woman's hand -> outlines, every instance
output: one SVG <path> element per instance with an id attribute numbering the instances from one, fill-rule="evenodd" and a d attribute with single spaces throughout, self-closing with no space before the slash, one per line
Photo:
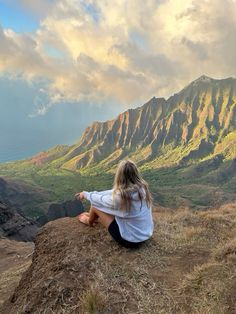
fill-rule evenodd
<path id="1" fill-rule="evenodd" d="M 75 198 L 82 201 L 83 200 L 85 199 L 84 192 L 80 192 L 75 194 Z"/>

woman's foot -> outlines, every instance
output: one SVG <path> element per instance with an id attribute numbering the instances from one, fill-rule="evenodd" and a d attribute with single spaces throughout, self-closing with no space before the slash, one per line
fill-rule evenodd
<path id="1" fill-rule="evenodd" d="M 83 223 L 87 225 L 90 225 L 89 220 L 90 214 L 88 212 L 84 212 L 79 215 L 78 216 L 78 220 Z M 99 222 L 98 219 L 100 217 L 97 217 L 95 221 L 94 221 L 92 225 L 97 224 Z"/>
<path id="2" fill-rule="evenodd" d="M 78 215 L 78 220 L 82 223 L 87 224 L 85 225 L 89 225 L 89 215 L 90 217 L 89 213 L 83 212 L 85 213 L 80 213 L 82 214 Z"/>

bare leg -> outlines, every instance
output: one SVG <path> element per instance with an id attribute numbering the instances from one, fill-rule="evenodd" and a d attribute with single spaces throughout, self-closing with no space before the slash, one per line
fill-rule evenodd
<path id="1" fill-rule="evenodd" d="M 93 209 L 94 209 L 94 207 L 90 207 L 89 215 L 89 219 L 88 221 L 90 225 L 94 225 L 93 224 L 99 217 Z"/>
<path id="2" fill-rule="evenodd" d="M 90 210 L 89 215 L 88 217 L 88 213 L 82 213 L 82 214 L 78 216 L 79 221 L 80 221 L 88 225 L 92 226 L 94 222 L 98 219 L 101 224 L 107 229 L 114 218 L 114 216 L 103 212 L 94 207 L 91 207 Z"/>
<path id="3" fill-rule="evenodd" d="M 94 219 L 94 223 L 98 223 L 99 222 L 99 218 L 97 215 Z M 85 212 L 82 214 L 89 218 L 90 217 L 90 213 L 89 212 Z"/>
<path id="4" fill-rule="evenodd" d="M 94 217 L 98 217 L 99 219 L 99 221 L 107 230 L 112 220 L 113 222 L 114 216 L 103 212 L 94 207 L 91 207 L 90 210 L 90 216 L 89 221 L 90 219 L 93 223 L 94 221 L 91 219 Z"/>

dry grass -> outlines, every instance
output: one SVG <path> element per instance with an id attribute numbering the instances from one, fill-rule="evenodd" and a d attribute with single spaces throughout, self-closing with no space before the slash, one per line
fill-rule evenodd
<path id="1" fill-rule="evenodd" d="M 98 226 L 89 229 L 85 226 L 79 225 L 76 219 L 67 218 L 47 224 L 40 233 L 37 239 L 35 252 L 32 265 L 20 282 L 13 298 L 14 304 L 6 304 L 4 309 L 10 314 L 15 312 L 15 308 L 33 313 L 44 313 L 45 308 L 50 313 L 93 313 L 132 314 L 136 313 L 147 314 L 169 314 L 178 313 L 185 314 L 189 313 L 194 314 L 232 314 L 236 312 L 234 297 L 236 293 L 236 264 L 232 258 L 235 254 L 236 220 L 236 204 L 229 204 L 219 208 L 203 212 L 194 212 L 184 207 L 176 212 L 163 209 L 154 213 L 155 229 L 153 237 L 138 250 L 125 249 L 118 246 L 105 231 L 102 227 Z"/>
<path id="2" fill-rule="evenodd" d="M 235 280 L 236 272 L 232 265 L 211 261 L 210 261 L 205 264 L 194 268 L 192 272 L 186 275 L 182 283 L 181 292 L 183 296 L 186 300 L 185 305 L 185 309 L 188 308 L 188 313 L 214 313 L 218 314 L 229 313 L 235 313 L 235 292 L 236 284 Z"/>
<path id="3" fill-rule="evenodd" d="M 236 238 L 233 239 L 225 243 L 221 243 L 214 251 L 213 249 L 213 256 L 216 260 L 221 261 L 229 261 L 233 262 L 234 260 L 236 263 Z"/>
<path id="4" fill-rule="evenodd" d="M 107 302 L 106 297 L 101 289 L 101 287 L 99 288 L 97 284 L 92 283 L 82 295 L 80 299 L 81 304 L 81 308 L 84 314 L 97 314 L 104 313 L 104 311 L 106 307 Z"/>

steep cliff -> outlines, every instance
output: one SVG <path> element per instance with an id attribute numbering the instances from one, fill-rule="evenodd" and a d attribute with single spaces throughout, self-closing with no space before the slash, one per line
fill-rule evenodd
<path id="1" fill-rule="evenodd" d="M 12 207 L 8 204 L 2 203 L 0 200 L 0 238 L 3 237 L 20 241 L 33 241 L 38 230 L 38 227 L 34 221 L 30 219 L 25 217 L 22 212 L 19 211 L 19 210 Z"/>
<path id="2" fill-rule="evenodd" d="M 47 190 L 43 188 L 38 185 L 24 181 L 21 178 L 17 179 L 15 177 L 11 178 L 5 176 L 0 178 L 0 199 L 4 202 L 10 202 L 14 207 L 19 208 L 23 211 L 26 216 L 37 217 L 42 211 L 39 204 L 42 204 L 41 208 L 46 207 L 47 202 L 51 201 L 50 196 Z M 13 167 L 11 163 L 5 165 L 10 168 Z M 22 173 L 28 169 L 26 165 L 26 169 L 22 170 Z"/>
<path id="3" fill-rule="evenodd" d="M 193 160 L 199 160 L 213 155 L 223 154 L 225 158 L 231 159 L 236 156 L 236 79 L 230 78 L 222 80 L 218 80 L 202 76 L 168 99 L 154 97 L 140 108 L 130 109 L 122 113 L 114 120 L 103 122 L 95 122 L 85 130 L 79 142 L 68 149 L 65 154 L 61 154 L 57 161 L 63 168 L 71 170 L 96 167 L 101 168 L 110 168 L 119 160 L 125 157 L 130 157 L 141 165 L 148 164 L 152 167 L 157 167 L 181 163 L 187 163 Z"/>
<path id="4" fill-rule="evenodd" d="M 83 212 L 84 212 L 84 207 L 81 201 L 79 200 L 73 200 L 69 201 L 66 201 L 62 203 L 52 203 L 49 207 L 47 213 L 41 216 L 37 219 L 37 223 L 41 226 L 45 224 L 50 221 L 65 217 L 74 217 L 78 215 Z"/>

